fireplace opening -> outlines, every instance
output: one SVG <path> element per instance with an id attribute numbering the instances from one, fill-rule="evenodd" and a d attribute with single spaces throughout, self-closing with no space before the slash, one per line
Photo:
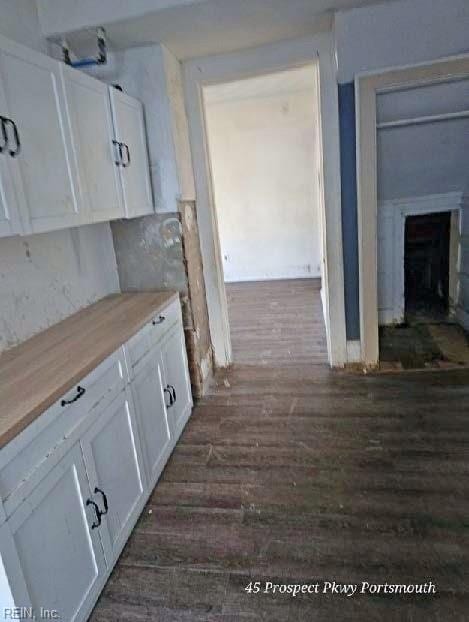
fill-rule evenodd
<path id="1" fill-rule="evenodd" d="M 441 212 L 407 217 L 405 224 L 405 253 L 404 262 L 405 284 L 405 313 L 407 322 L 414 320 L 423 321 L 442 321 L 447 318 L 449 309 L 449 279 L 451 212 Z"/>

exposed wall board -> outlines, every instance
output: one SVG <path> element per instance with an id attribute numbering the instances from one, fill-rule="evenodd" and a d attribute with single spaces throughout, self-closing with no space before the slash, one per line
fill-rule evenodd
<path id="1" fill-rule="evenodd" d="M 0 351 L 13 346 L 89 304 L 111 293 L 119 291 L 119 287 L 111 236 L 108 224 L 98 224 L 20 238 L 2 238 L 0 246 Z"/>
<path id="2" fill-rule="evenodd" d="M 119 287 L 112 238 L 108 224 L 101 224 L 21 238 L 15 237 L 2 239 L 0 243 L 0 352 L 26 339 L 85 306 L 111 293 L 118 291 Z M 45 51 L 45 44 L 40 34 L 35 2 L 31 0 L 0 0 L 0 34 L 40 51 Z"/>
<path id="3" fill-rule="evenodd" d="M 227 282 L 253 280 L 319 277 L 321 272 L 321 239 L 319 205 L 318 121 L 316 79 L 314 67 L 292 71 L 302 73 L 304 82 L 302 91 L 269 94 L 243 98 L 244 83 L 261 82 L 266 79 L 262 77 L 236 83 L 241 99 L 206 104 L 206 117 L 215 197 L 225 279 Z M 207 87 L 211 92 L 219 87 Z"/>
<path id="4" fill-rule="evenodd" d="M 121 291 L 177 290 L 180 295 L 193 390 L 196 396 L 202 395 L 212 371 L 212 356 L 198 230 L 194 202 L 184 202 L 179 205 L 179 211 L 171 214 L 157 214 L 127 221 L 114 221 L 111 225 L 114 241 Z"/>

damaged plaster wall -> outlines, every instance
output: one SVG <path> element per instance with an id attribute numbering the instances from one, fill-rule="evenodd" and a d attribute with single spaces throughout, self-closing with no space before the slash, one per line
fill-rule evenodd
<path id="1" fill-rule="evenodd" d="M 1 238 L 0 243 L 0 352 L 13 346 L 89 304 L 111 293 L 118 291 L 119 284 L 109 223 L 99 224 L 24 237 Z M 0 0 L 0 34 L 17 41 L 31 48 L 44 52 L 45 43 L 40 34 L 36 8 L 34 0 Z"/>
<path id="2" fill-rule="evenodd" d="M 11 347 L 108 294 L 119 291 L 119 286 L 110 230 L 108 224 L 100 224 L 30 236 L 5 238 L 0 241 L 0 351 Z"/>
<path id="3" fill-rule="evenodd" d="M 153 215 L 127 221 L 114 221 L 111 226 L 113 234 L 121 291 L 176 290 L 180 295 L 191 379 L 194 394 L 197 398 L 202 395 L 212 372 L 212 354 L 200 246 L 194 202 L 188 201 L 179 203 L 179 212 Z"/>

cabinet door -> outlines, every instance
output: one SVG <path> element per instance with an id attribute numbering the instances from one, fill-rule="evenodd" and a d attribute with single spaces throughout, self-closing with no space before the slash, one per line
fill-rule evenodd
<path id="1" fill-rule="evenodd" d="M 7 614 L 6 609 L 11 610 L 16 607 L 31 607 L 31 603 L 24 578 L 21 568 L 20 562 L 10 530 L 9 525 L 3 524 L 0 528 L 0 619 L 7 619 Z"/>
<path id="2" fill-rule="evenodd" d="M 78 209 L 76 161 L 73 150 L 68 116 L 66 110 L 60 64 L 53 59 L 1 38 L 0 43 L 0 78 L 3 88 L 6 107 L 0 110 L 0 114 L 11 119 L 17 127 L 19 144 L 15 138 L 12 123 L 8 127 L 9 139 L 14 155 L 7 155 L 7 160 L 14 186 L 16 199 L 26 232 L 39 232 L 80 224 L 81 215 Z"/>
<path id="3" fill-rule="evenodd" d="M 9 161 L 11 157 L 8 149 L 4 142 L 0 126 L 0 223 L 0 237 L 11 236 L 22 232 L 22 227 L 17 200 L 14 191 L 14 187 L 11 173 L 9 167 Z M 0 78 L 0 116 L 7 117 L 8 113 L 5 92 Z"/>
<path id="4" fill-rule="evenodd" d="M 164 372 L 164 388 L 168 390 L 166 400 L 168 411 L 168 418 L 172 436 L 178 437 L 188 418 L 192 405 L 192 396 L 191 392 L 184 335 L 182 328 L 178 326 L 176 329 L 172 330 L 166 341 L 162 345 L 161 350 Z"/>
<path id="5" fill-rule="evenodd" d="M 142 104 L 137 100 L 111 87 L 110 91 L 116 140 L 127 146 L 128 150 L 124 147 L 123 152 L 122 164 L 120 171 L 123 189 L 126 216 L 130 218 L 153 213 L 153 205 L 149 174 L 149 167 Z"/>
<path id="6" fill-rule="evenodd" d="M 90 493 L 82 453 L 77 444 L 53 469 L 9 519 L 7 523 L 10 529 L 32 607 L 37 611 L 42 607 L 49 610 L 56 610 L 60 620 L 67 621 L 81 619 L 82 613 L 91 607 L 101 587 L 106 568 L 98 530 L 91 527 L 95 518 L 91 506 L 85 505 Z"/>
<path id="7" fill-rule="evenodd" d="M 122 190 L 119 175 L 117 151 L 113 143 L 114 133 L 108 86 L 101 82 L 75 69 L 62 65 L 67 103 L 71 121 L 73 142 L 77 155 L 79 174 L 84 202 L 90 213 L 90 220 L 94 222 L 111 220 L 124 217 Z"/>
<path id="8" fill-rule="evenodd" d="M 140 465 L 141 453 L 130 396 L 127 391 L 123 391 L 119 397 L 100 415 L 96 422 L 87 432 L 81 441 L 90 487 L 93 494 L 92 498 L 102 513 L 101 519 L 102 523 L 99 529 L 104 548 L 106 559 L 109 565 L 117 558 L 142 508 L 144 500 L 144 483 Z"/>
<path id="9" fill-rule="evenodd" d="M 132 392 L 141 434 L 141 440 L 148 480 L 150 489 L 154 486 L 163 468 L 167 458 L 171 439 L 163 393 L 162 364 L 160 353 L 158 349 L 154 348 L 143 367 L 132 381 Z"/>

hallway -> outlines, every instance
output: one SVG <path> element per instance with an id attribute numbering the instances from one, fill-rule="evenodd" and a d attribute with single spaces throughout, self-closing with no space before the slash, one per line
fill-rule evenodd
<path id="1" fill-rule="evenodd" d="M 243 351 L 242 343 L 253 345 L 260 336 L 254 322 L 250 338 L 248 326 L 255 318 L 255 308 L 262 305 L 262 295 L 255 291 L 244 299 L 252 305 L 244 315 L 237 286 L 229 287 L 232 317 L 246 317 L 245 329 L 233 328 L 233 344 L 240 363 L 218 375 L 217 384 L 196 408 L 93 613 L 93 621 L 237 622 L 241 620 L 275 622 L 351 620 L 388 622 L 466 621 L 468 608 L 469 540 L 467 532 L 468 492 L 469 374 L 466 370 L 447 372 L 422 372 L 384 376 L 357 376 L 329 370 L 325 364 L 306 365 L 311 356 L 282 342 L 278 361 L 273 358 L 275 341 L 256 360 L 253 347 Z M 249 594 L 243 589 L 252 581 L 279 583 L 321 583 L 330 581 L 351 582 L 422 584 L 431 580 L 437 587 L 437 596 L 299 594 Z M 296 308 L 284 309 L 288 296 L 280 306 L 297 344 L 302 345 L 304 319 Z M 319 289 L 315 288 L 316 327 L 320 325 Z M 278 331 L 280 320 L 271 324 Z M 266 332 L 258 342 L 267 340 Z"/>

